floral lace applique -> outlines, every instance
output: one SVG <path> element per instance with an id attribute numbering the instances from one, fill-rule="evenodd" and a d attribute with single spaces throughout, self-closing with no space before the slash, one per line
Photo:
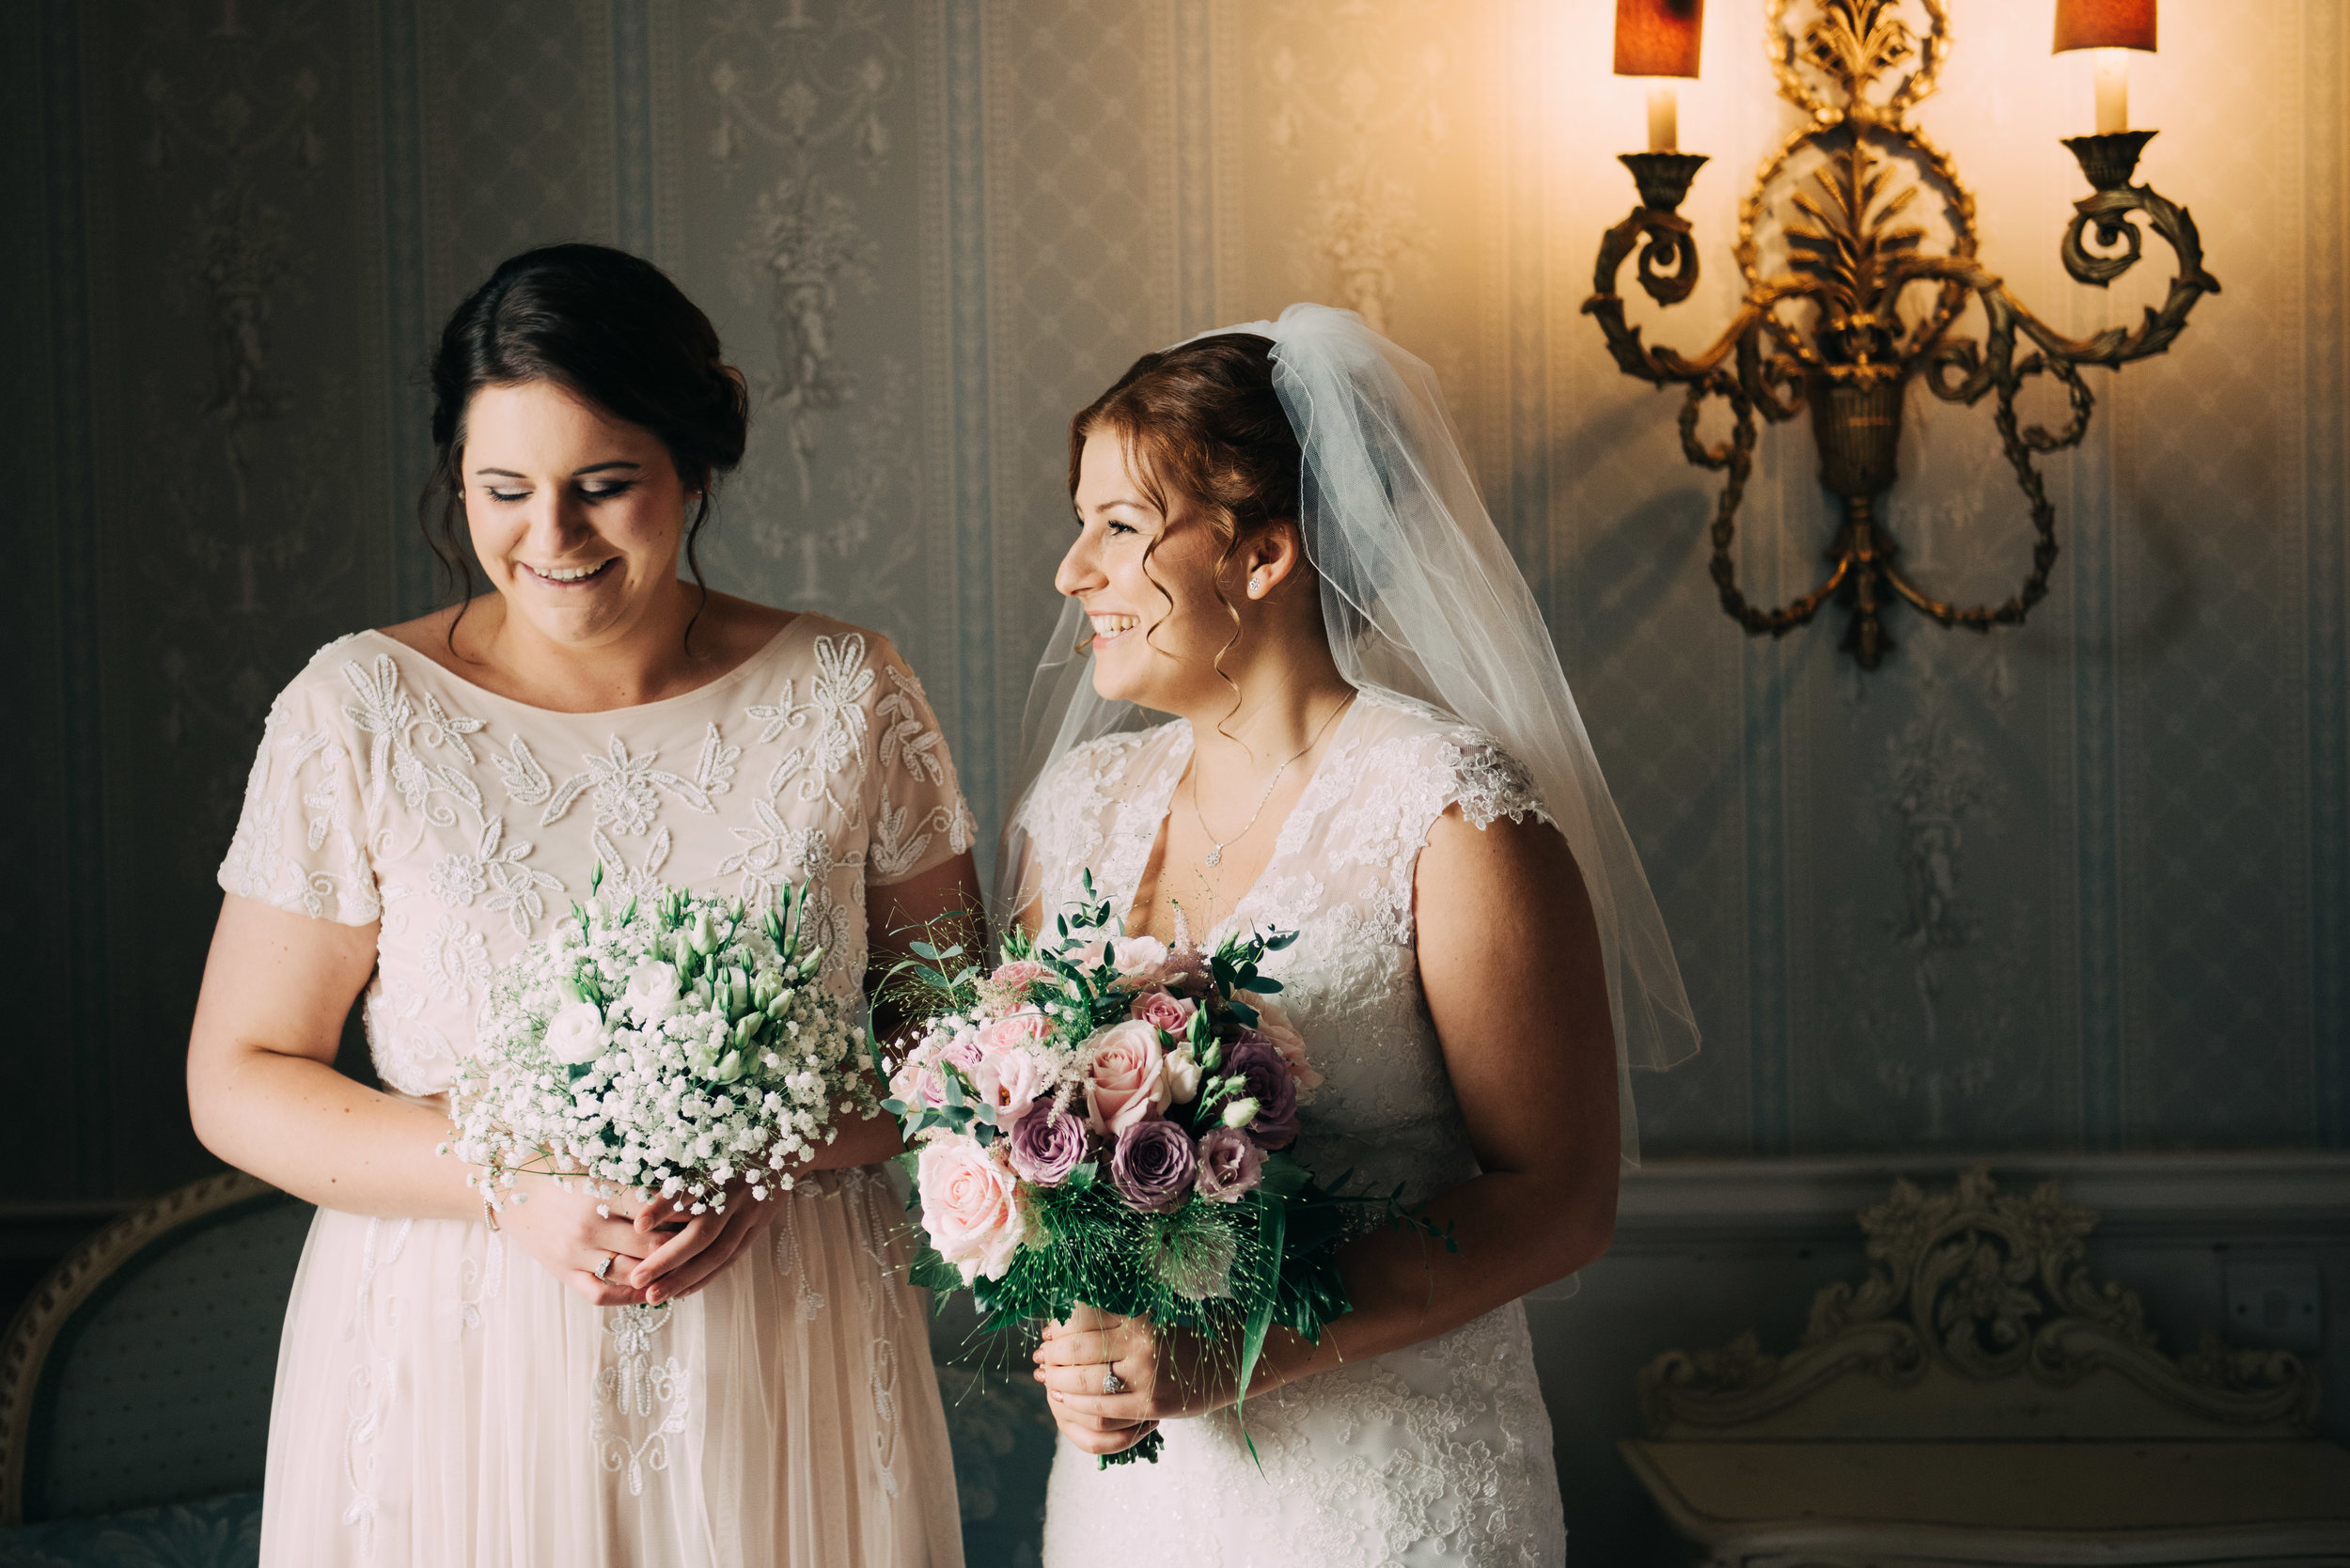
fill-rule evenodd
<path id="1" fill-rule="evenodd" d="M 864 665 L 866 642 L 861 633 L 840 638 L 819 636 L 813 646 L 816 672 L 809 678 L 806 700 L 794 700 L 795 679 L 784 680 L 776 702 L 749 707 L 747 715 L 762 724 L 755 744 L 769 745 L 792 735 L 803 743 L 789 748 L 769 776 L 766 789 L 771 799 L 777 798 L 797 779 L 801 801 L 825 800 L 853 813 L 832 792 L 833 779 L 854 767 L 862 774 L 863 741 L 871 720 L 861 700 L 875 683 L 874 672 Z"/>
<path id="2" fill-rule="evenodd" d="M 484 936 L 464 921 L 446 913 L 438 917 L 434 929 L 420 939 L 419 951 L 427 984 L 434 1001 L 454 1001 L 462 1006 L 486 996 L 492 970 Z"/>
<path id="3" fill-rule="evenodd" d="M 378 917 L 382 908 L 366 859 L 358 788 L 349 757 L 325 729 L 304 729 L 283 695 L 270 708 L 235 834 L 219 872 L 225 891 L 283 908 L 297 908 L 308 916 L 361 925 Z M 294 807 L 301 808 L 300 856 L 287 853 Z M 303 789 L 303 772 L 315 763 L 314 787 Z"/>
<path id="4" fill-rule="evenodd" d="M 655 791 L 674 796 L 691 810 L 707 815 L 715 811 L 707 792 L 698 785 L 672 772 L 654 768 L 657 751 L 633 757 L 626 743 L 617 733 L 610 736 L 605 756 L 584 755 L 587 769 L 556 787 L 540 818 L 541 826 L 559 821 L 582 792 L 592 789 L 595 826 L 639 836 L 650 829 L 660 803 Z"/>
<path id="5" fill-rule="evenodd" d="M 892 667 L 888 671 L 894 690 L 876 706 L 875 715 L 880 727 L 876 761 L 885 773 L 902 766 L 910 776 L 935 784 L 946 782 L 943 734 L 926 725 L 922 717 L 923 690 L 911 674 Z"/>
<path id="6" fill-rule="evenodd" d="M 1023 800 L 1017 824 L 1026 834 L 1034 881 L 1045 892 L 1050 909 L 1073 898 L 1079 870 L 1091 866 L 1101 887 L 1120 887 L 1131 863 L 1131 874 L 1138 880 L 1144 861 L 1136 859 L 1131 843 L 1108 849 L 1108 836 L 1117 807 L 1130 786 L 1125 776 L 1161 731 L 1106 735 L 1073 749 Z M 1181 769 L 1180 760 L 1165 781 L 1169 792 Z M 1141 854 L 1147 858 L 1151 841 L 1144 839 Z"/>
<path id="7" fill-rule="evenodd" d="M 766 800 L 754 801 L 751 824 L 731 826 L 730 833 L 744 847 L 719 862 L 719 875 L 740 877 L 739 894 L 747 903 L 770 902 L 784 882 L 825 878 L 833 868 L 829 837 L 822 829 L 788 824 Z"/>
<path id="8" fill-rule="evenodd" d="M 686 1430 L 691 1400 L 688 1375 L 675 1356 L 654 1358 L 654 1338 L 675 1316 L 658 1307 L 622 1307 L 604 1311 L 611 1342 L 610 1360 L 598 1376 L 598 1398 L 591 1405 L 589 1440 L 604 1471 L 622 1478 L 632 1497 L 644 1492 L 647 1472 L 665 1472 L 670 1466 L 669 1439 Z"/>
<path id="9" fill-rule="evenodd" d="M 477 717 L 474 693 L 381 636 L 321 654 L 274 704 L 221 879 L 227 891 L 351 924 L 379 919 L 379 971 L 365 1010 L 380 1074 L 400 1091 L 428 1095 L 446 1088 L 491 972 L 556 917 L 600 868 L 606 891 L 640 897 L 660 885 L 721 886 L 763 904 L 789 880 L 813 883 L 807 917 L 826 949 L 825 983 L 853 999 L 863 982 L 867 880 L 898 880 L 970 846 L 976 830 L 920 684 L 880 639 L 816 620 L 810 635 L 776 640 L 772 675 L 745 672 L 778 700 L 751 704 L 741 682 L 714 682 L 701 712 L 686 697 L 631 714 L 570 715 L 516 705 Z M 778 742 L 788 753 L 765 789 L 743 787 L 744 751 Z M 404 913 L 390 910 L 394 882 L 415 901 Z"/>
<path id="10" fill-rule="evenodd" d="M 397 1352 L 405 1303 L 399 1293 L 379 1289 L 378 1276 L 397 1267 L 415 1221 L 370 1218 L 367 1223 L 352 1313 L 346 1325 L 344 1337 L 360 1348 L 349 1388 L 343 1464 L 347 1495 L 341 1521 L 353 1532 L 356 1560 L 363 1563 L 373 1561 L 380 1505 L 376 1492 L 382 1457 L 377 1443 L 405 1372 Z"/>

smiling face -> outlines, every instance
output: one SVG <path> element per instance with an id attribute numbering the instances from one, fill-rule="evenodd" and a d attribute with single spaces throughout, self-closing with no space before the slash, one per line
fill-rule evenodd
<path id="1" fill-rule="evenodd" d="M 616 641 L 649 623 L 680 590 L 675 572 L 689 497 L 664 444 L 650 431 L 620 421 L 552 382 L 484 386 L 467 406 L 462 460 L 465 510 L 474 550 L 514 623 L 568 648 L 593 648 Z"/>
<path id="2" fill-rule="evenodd" d="M 1169 490 L 1163 514 L 1134 473 L 1132 455 L 1120 432 L 1103 427 L 1087 435 L 1073 500 L 1080 529 L 1055 576 L 1057 589 L 1079 602 L 1091 621 L 1092 682 L 1103 697 L 1182 714 L 1230 703 L 1231 689 L 1216 672 L 1216 658 L 1263 607 L 1252 599 L 1246 579 L 1256 570 L 1261 593 L 1269 575 L 1254 541 L 1235 553 L 1221 573 L 1222 600 L 1216 593 L 1225 539 L 1207 511 Z M 1293 556 L 1288 540 L 1276 540 L 1276 554 Z M 1233 669 L 1237 647 L 1224 658 L 1227 671 Z"/>

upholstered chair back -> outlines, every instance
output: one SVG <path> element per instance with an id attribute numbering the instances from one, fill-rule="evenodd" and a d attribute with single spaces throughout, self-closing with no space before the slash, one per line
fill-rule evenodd
<path id="1" fill-rule="evenodd" d="M 261 1484 L 270 1403 L 283 1316 L 313 1208 L 251 1178 L 233 1171 L 184 1186 L 113 1223 L 69 1256 L 37 1289 L 0 1347 L 0 1525 L 66 1519 L 255 1490 Z"/>

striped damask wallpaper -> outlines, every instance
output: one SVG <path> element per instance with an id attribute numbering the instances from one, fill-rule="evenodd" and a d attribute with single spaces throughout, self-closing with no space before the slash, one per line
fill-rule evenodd
<path id="1" fill-rule="evenodd" d="M 27 1197 L 148 1191 L 196 1170 L 177 1068 L 215 898 L 211 882 L 270 693 L 324 639 L 426 608 L 437 588 L 413 513 L 427 450 L 420 368 L 442 315 L 502 255 L 556 237 L 604 239 L 652 254 L 712 312 L 757 393 L 755 447 L 705 554 L 713 582 L 884 628 L 926 676 L 982 816 L 1001 807 L 1061 538 L 1064 420 L 1142 349 L 1305 297 L 1355 306 L 1439 368 L 1499 520 L 1537 588 L 1674 931 L 1708 1041 L 1698 1063 L 1642 1088 L 1653 1153 L 2331 1146 L 2350 1141 L 2350 631 L 2345 622 L 2345 12 L 2334 0 L 2280 0 L 2255 27 L 2223 0 L 2170 0 L 2160 54 L 2138 67 L 2138 120 L 2164 126 L 2144 172 L 2194 211 L 2223 284 L 2170 356 L 2092 381 L 2102 405 L 2087 447 L 2048 463 L 2066 555 L 2030 627 L 1980 640 L 1899 620 L 1900 651 L 1864 679 L 1824 624 L 1778 642 L 1746 639 L 1717 613 L 1704 566 L 1713 482 L 1679 459 L 1672 405 L 1615 373 L 1580 306 L 1597 237 L 1633 200 L 1613 152 L 1636 145 L 1638 88 L 1608 77 L 1600 0 L 32 0 L 8 10 L 0 94 L 14 221 L 0 227 L 12 558 L 0 590 L 21 643 L 1 819 L 27 896 L 7 902 Z M 2048 1 L 1951 0 L 1958 48 L 1922 121 L 1976 184 L 1989 264 L 2067 331 L 2132 319 L 2159 280 L 2127 279 L 2109 299 L 2068 284 L 2054 252 L 2080 176 L 2055 141 L 2088 119 L 2086 65 L 2046 55 Z M 1918 574 L 1978 597 L 2004 593 L 2025 559 L 2023 508 L 1981 411 L 1913 404 L 1891 524 Z M 1683 92 L 1683 145 L 1715 153 L 1689 200 L 1709 271 L 1694 300 L 1647 330 L 1684 348 L 1709 338 L 1735 297 L 1727 248 L 1741 183 L 1789 122 L 1760 48 L 1761 4 L 1715 0 L 1703 83 Z M 1740 570 L 1757 594 L 1800 590 L 1831 530 L 1801 426 L 1767 432 L 1746 508 Z"/>

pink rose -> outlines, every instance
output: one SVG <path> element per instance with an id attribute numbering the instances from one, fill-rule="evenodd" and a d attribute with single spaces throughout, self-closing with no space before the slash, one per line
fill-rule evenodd
<path id="1" fill-rule="evenodd" d="M 979 984 L 982 1007 L 989 1011 L 1006 1011 L 1022 1007 L 1027 990 L 1034 982 L 1049 978 L 1051 972 L 1042 962 L 1031 959 L 1011 962 L 1000 966 Z"/>
<path id="2" fill-rule="evenodd" d="M 1084 1043 L 1084 1090 L 1089 1128 L 1111 1137 L 1145 1119 L 1165 1112 L 1173 1093 L 1164 1073 L 1165 1053 L 1154 1026 L 1132 1020 L 1101 1028 Z"/>
<path id="3" fill-rule="evenodd" d="M 1120 937 L 1114 941 L 1112 963 L 1122 979 L 1152 984 L 1167 965 L 1169 955 L 1167 946 L 1153 937 Z"/>
<path id="4" fill-rule="evenodd" d="M 987 984 L 1009 993 L 1016 993 L 1052 973 L 1042 962 L 1033 959 L 1025 959 L 1008 963 L 998 967 L 989 976 Z"/>
<path id="5" fill-rule="evenodd" d="M 988 1054 L 1024 1047 L 1046 1042 L 1052 1034 L 1052 1023 L 1040 1011 L 1030 1008 L 984 1026 L 979 1030 L 977 1037 L 981 1053 Z"/>
<path id="6" fill-rule="evenodd" d="M 917 1157 L 917 1184 L 925 1230 L 941 1257 L 960 1269 L 966 1284 L 981 1276 L 999 1279 L 1007 1271 L 1026 1233 L 1026 1219 L 1019 1203 L 1017 1180 L 999 1156 L 966 1137 L 948 1137 L 926 1143 Z"/>
<path id="7" fill-rule="evenodd" d="M 1043 1062 L 1033 1053 L 1023 1048 L 988 1051 L 971 1071 L 972 1083 L 982 1102 L 991 1108 L 996 1127 L 1010 1129 L 1053 1084 Z"/>
<path id="8" fill-rule="evenodd" d="M 973 1034 L 964 1034 L 958 1037 L 943 1053 L 943 1059 L 968 1072 L 977 1066 L 983 1054 L 983 1046 L 980 1039 Z"/>
<path id="9" fill-rule="evenodd" d="M 1121 980 L 1134 984 L 1155 984 L 1170 957 L 1167 945 L 1150 936 L 1095 938 L 1066 956 L 1081 970 L 1089 974 L 1106 960 Z"/>
<path id="10" fill-rule="evenodd" d="M 893 1096 L 910 1105 L 920 1106 L 938 1106 L 945 1103 L 944 1080 L 932 1062 L 932 1052 L 921 1050 L 908 1057 L 891 1076 L 890 1087 Z"/>
<path id="11" fill-rule="evenodd" d="M 1198 1009 L 1197 1002 L 1175 996 L 1163 990 L 1153 990 L 1136 997 L 1130 1015 L 1136 1020 L 1149 1023 L 1168 1036 L 1179 1039 L 1183 1037 Z"/>
<path id="12" fill-rule="evenodd" d="M 1289 1069 L 1299 1091 L 1308 1092 L 1321 1086 L 1324 1078 L 1309 1064 L 1304 1040 L 1279 1003 L 1272 998 L 1243 991 L 1234 993 L 1235 998 L 1258 1011 L 1260 1017 L 1255 1032 L 1275 1047 Z"/>

